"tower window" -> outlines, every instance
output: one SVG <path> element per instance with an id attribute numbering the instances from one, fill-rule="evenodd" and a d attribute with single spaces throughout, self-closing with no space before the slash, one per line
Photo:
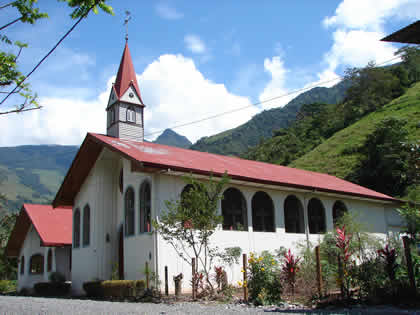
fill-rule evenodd
<path id="1" fill-rule="evenodd" d="M 110 122 L 111 124 L 115 122 L 115 109 L 113 106 L 110 111 Z"/>
<path id="2" fill-rule="evenodd" d="M 126 120 L 129 122 L 131 122 L 135 123 L 136 121 L 136 113 L 134 108 L 133 107 L 129 107 L 127 110 L 126 116 Z"/>

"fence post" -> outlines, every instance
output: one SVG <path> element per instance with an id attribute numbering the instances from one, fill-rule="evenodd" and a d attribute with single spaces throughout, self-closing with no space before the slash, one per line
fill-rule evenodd
<path id="1" fill-rule="evenodd" d="M 169 295 L 168 280 L 168 266 L 165 266 L 165 295 L 167 296 Z"/>
<path id="2" fill-rule="evenodd" d="M 195 258 L 192 258 L 192 290 L 192 299 L 195 300 L 196 298 L 196 280 L 195 265 L 196 263 Z"/>
<path id="3" fill-rule="evenodd" d="M 149 277 L 150 275 L 149 268 L 147 260 L 145 263 L 145 267 L 146 281 L 146 288 L 149 289 Z"/>
<path id="4" fill-rule="evenodd" d="M 247 255 L 245 252 L 243 255 L 243 289 L 244 301 L 247 302 L 248 300 L 248 292 L 247 275 Z"/>
<path id="5" fill-rule="evenodd" d="M 407 236 L 404 236 L 403 238 L 403 242 L 405 253 L 407 265 L 408 274 L 410 282 L 410 285 L 414 295 L 416 295 L 416 286 L 414 274 L 413 269 L 412 259 L 411 254 L 409 240 Z"/>
<path id="6" fill-rule="evenodd" d="M 320 247 L 319 245 L 315 247 L 316 260 L 317 272 L 318 291 L 320 297 L 322 296 L 323 284 L 322 273 L 320 257 Z"/>

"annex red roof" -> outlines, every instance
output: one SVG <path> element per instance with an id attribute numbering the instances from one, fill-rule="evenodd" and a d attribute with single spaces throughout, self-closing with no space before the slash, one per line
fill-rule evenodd
<path id="1" fill-rule="evenodd" d="M 53 203 L 54 206 L 65 205 L 71 205 L 74 197 L 88 173 L 87 168 L 82 175 L 77 169 L 78 165 L 82 166 L 88 164 L 93 166 L 94 162 L 89 160 L 93 155 L 95 160 L 99 156 L 100 150 L 104 147 L 117 152 L 145 169 L 159 169 L 186 172 L 191 172 L 196 174 L 220 176 L 225 172 L 233 179 L 263 184 L 290 187 L 314 191 L 319 191 L 387 201 L 398 201 L 391 197 L 330 175 L 266 163 L 225 156 L 151 143 L 127 140 L 89 133 L 85 139 Z M 90 150 L 90 154 L 84 153 Z"/>
<path id="2" fill-rule="evenodd" d="M 6 254 L 11 257 L 16 257 L 19 253 L 31 225 L 32 224 L 39 235 L 43 246 L 52 246 L 50 247 L 72 245 L 72 207 L 66 207 L 54 208 L 50 205 L 23 204 L 22 208 L 8 242 L 6 249 Z"/>
<path id="3" fill-rule="evenodd" d="M 128 43 L 126 42 L 123 54 L 121 60 L 116 79 L 116 81 L 113 87 L 119 100 L 131 85 L 133 86 L 140 100 L 143 105 L 141 98 L 140 90 L 137 82 L 136 75 L 129 50 Z"/>

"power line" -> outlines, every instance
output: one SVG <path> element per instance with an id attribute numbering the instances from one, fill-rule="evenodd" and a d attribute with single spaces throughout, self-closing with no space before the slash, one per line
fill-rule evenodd
<path id="1" fill-rule="evenodd" d="M 31 76 L 33 72 L 35 72 L 38 67 L 46 60 L 61 43 L 75 28 L 88 14 L 100 1 L 101 0 L 98 0 L 94 2 L 94 3 L 79 19 L 60 39 L 50 50 L 37 64 L 18 84 L 14 87 L 14 89 L 7 94 L 0 103 L 1 106 L 8 98 L 11 95 L 18 89 L 27 78 Z"/>
<path id="2" fill-rule="evenodd" d="M 169 129 L 174 129 L 191 125 L 195 124 L 229 114 L 243 110 L 266 103 L 270 102 L 274 100 L 282 98 L 296 93 L 301 92 L 332 82 L 343 79 L 343 76 L 337 76 L 336 78 L 316 83 L 310 86 L 291 91 L 281 95 L 277 96 L 245 106 L 241 107 L 228 111 L 223 112 L 209 116 L 196 120 L 169 127 Z M 393 58 L 392 58 L 383 62 L 375 65 L 380 66 L 388 63 L 392 61 L 401 58 L 398 56 Z M 144 135 L 144 137 L 160 133 L 161 133 L 168 128 L 159 130 Z"/>

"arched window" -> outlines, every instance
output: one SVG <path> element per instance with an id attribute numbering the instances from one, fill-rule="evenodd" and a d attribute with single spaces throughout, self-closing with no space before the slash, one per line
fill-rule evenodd
<path id="1" fill-rule="evenodd" d="M 140 233 L 145 232 L 150 232 L 151 230 L 151 188 L 149 182 L 145 181 L 141 184 L 140 191 L 140 213 L 139 217 L 140 223 Z"/>
<path id="2" fill-rule="evenodd" d="M 223 230 L 248 230 L 247 213 L 246 202 L 244 197 L 238 189 L 234 188 L 229 188 L 224 192 L 222 202 Z"/>
<path id="3" fill-rule="evenodd" d="M 123 173 L 123 169 L 120 170 L 119 179 L 119 189 L 121 194 L 123 193 L 124 179 Z"/>
<path id="4" fill-rule="evenodd" d="M 134 198 L 135 198 L 134 194 L 134 190 L 131 187 L 126 190 L 125 197 L 125 235 L 127 236 L 134 235 L 135 226 L 134 215 Z"/>
<path id="5" fill-rule="evenodd" d="M 285 228 L 285 233 L 304 233 L 304 218 L 303 207 L 301 203 L 297 197 L 293 195 L 289 195 L 286 199 L 284 203 Z"/>
<path id="6" fill-rule="evenodd" d="M 73 247 L 75 248 L 79 248 L 80 246 L 80 210 L 77 208 L 75 211 L 73 221 Z"/>
<path id="7" fill-rule="evenodd" d="M 40 254 L 36 254 L 32 256 L 31 256 L 30 260 L 29 271 L 30 274 L 43 274 L 44 272 L 44 259 L 42 255 Z"/>
<path id="8" fill-rule="evenodd" d="M 252 201 L 252 214 L 253 230 L 255 231 L 274 232 L 275 230 L 274 207 L 273 202 L 269 195 L 265 192 L 259 191 L 253 196 Z"/>
<path id="9" fill-rule="evenodd" d="M 313 234 L 317 234 L 326 232 L 325 213 L 325 211 L 321 201 L 317 198 L 313 198 L 309 201 L 308 206 L 308 215 L 309 233 Z"/>
<path id="10" fill-rule="evenodd" d="M 50 272 L 52 269 L 52 250 L 51 247 L 48 251 L 47 258 L 47 272 Z"/>
<path id="11" fill-rule="evenodd" d="M 335 226 L 337 222 L 347 211 L 347 208 L 343 202 L 341 201 L 336 201 L 333 206 L 333 222 Z"/>
<path id="12" fill-rule="evenodd" d="M 88 246 L 90 243 L 90 209 L 89 205 L 86 205 L 83 210 L 83 246 Z"/>
<path id="13" fill-rule="evenodd" d="M 21 257 L 20 266 L 20 274 L 22 275 L 24 274 L 25 266 L 25 257 L 23 256 Z"/>
<path id="14" fill-rule="evenodd" d="M 127 109 L 126 116 L 126 120 L 129 122 L 131 122 L 135 123 L 136 121 L 136 113 L 134 107 L 128 107 Z"/>

